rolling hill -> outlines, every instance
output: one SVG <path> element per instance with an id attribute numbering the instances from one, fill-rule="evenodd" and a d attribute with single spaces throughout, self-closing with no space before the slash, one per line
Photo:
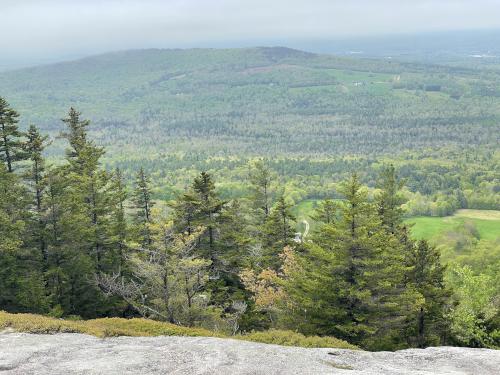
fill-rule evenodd
<path id="1" fill-rule="evenodd" d="M 93 121 L 91 136 L 107 148 L 106 162 L 131 172 L 141 166 L 156 176 L 155 181 L 166 181 L 179 187 L 184 186 L 196 170 L 204 169 L 237 182 L 241 181 L 244 166 L 251 157 L 264 157 L 272 161 L 274 169 L 284 176 L 307 176 L 303 184 L 310 185 L 313 176 L 321 187 L 326 185 L 316 176 L 329 176 L 337 180 L 356 169 L 368 174 L 381 162 L 403 160 L 402 175 L 415 185 L 412 189 L 428 194 L 449 186 L 416 183 L 422 176 L 441 177 L 452 171 L 465 175 L 467 168 L 491 181 L 491 165 L 499 156 L 497 150 L 500 131 L 500 70 L 401 62 L 384 59 L 360 59 L 314 54 L 281 47 L 236 49 L 140 50 L 111 53 L 63 63 L 0 73 L 0 93 L 21 113 L 23 126 L 33 122 L 54 137 L 63 129 L 61 119 L 72 105 Z M 52 155 L 60 155 L 64 146 L 57 139 L 48 151 Z M 373 178 L 368 175 L 364 182 L 372 184 Z M 228 190 L 236 191 L 234 184 Z"/>
<path id="2" fill-rule="evenodd" d="M 201 151 L 220 156 L 249 154 L 286 155 L 376 155 L 430 147 L 493 145 L 498 138 L 500 108 L 499 73 L 466 68 L 400 63 L 384 60 L 354 59 L 314 54 L 278 47 L 243 49 L 142 50 L 106 54 L 76 61 L 2 73 L 0 77 L 1 94 L 21 112 L 24 123 L 36 122 L 44 130 L 56 133 L 61 127 L 59 120 L 70 106 L 74 106 L 95 122 L 94 136 L 109 147 L 112 155 L 143 158 L 145 149 L 151 158 L 161 152 L 176 152 Z"/>

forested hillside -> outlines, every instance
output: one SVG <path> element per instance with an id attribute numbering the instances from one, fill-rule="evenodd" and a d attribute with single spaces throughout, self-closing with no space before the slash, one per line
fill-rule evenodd
<path id="1" fill-rule="evenodd" d="M 441 263 L 439 250 L 424 240 L 413 240 L 409 226 L 403 222 L 405 198 L 401 179 L 393 165 L 383 165 L 376 179 L 376 192 L 362 185 L 355 171 L 336 187 L 337 201 L 328 196 L 312 212 L 316 225 L 312 232 L 296 233 L 297 219 L 293 213 L 293 202 L 287 198 L 275 171 L 261 160 L 251 163 L 249 175 L 240 183 L 247 185 L 249 193 L 240 199 L 225 199 L 217 188 L 213 176 L 203 170 L 175 199 L 163 203 L 153 200 L 151 177 L 140 167 L 131 186 L 127 184 L 120 169 L 105 170 L 101 161 L 105 151 L 88 136 L 91 123 L 72 107 L 62 121 L 63 129 L 59 135 L 65 143 L 65 155 L 55 164 L 46 163 L 45 152 L 50 146 L 49 139 L 32 124 L 26 133 L 18 128 L 19 114 L 0 97 L 0 309 L 12 312 L 32 312 L 75 319 L 114 316 L 130 317 L 141 316 L 186 326 L 204 327 L 227 334 L 274 329 L 294 330 L 307 335 L 333 336 L 368 349 L 378 350 L 446 344 L 499 347 L 498 268 L 498 248 L 494 242 L 480 244 L 488 255 L 482 262 L 470 254 L 446 266 Z"/>
<path id="2" fill-rule="evenodd" d="M 332 196 L 336 183 L 346 178 L 353 169 L 360 170 L 362 181 L 373 188 L 380 164 L 392 162 L 407 181 L 414 214 L 446 215 L 459 208 L 500 209 L 498 177 L 500 120 L 500 70 L 490 66 L 484 69 L 456 66 L 427 65 L 381 59 L 355 59 L 314 54 L 278 47 L 245 49 L 145 50 L 113 53 L 71 62 L 1 73 L 0 82 L 2 94 L 23 115 L 21 121 L 24 126 L 34 122 L 52 137 L 61 131 L 60 118 L 70 104 L 77 107 L 93 120 L 94 126 L 88 135 L 108 150 L 103 160 L 110 168 L 119 166 L 129 181 L 141 165 L 153 178 L 156 196 L 172 198 L 188 184 L 200 170 L 209 171 L 217 177 L 219 187 L 224 197 L 241 197 L 249 192 L 240 180 L 248 174 L 248 164 L 255 158 L 264 158 L 279 175 L 290 197 L 297 201 Z M 49 158 L 55 160 L 65 147 L 56 139 L 49 152 Z"/>

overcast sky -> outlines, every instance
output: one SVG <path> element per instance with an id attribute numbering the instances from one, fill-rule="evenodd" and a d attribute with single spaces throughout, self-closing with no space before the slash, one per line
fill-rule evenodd
<path id="1" fill-rule="evenodd" d="M 432 31 L 500 28 L 500 0 L 0 0 L 0 64 L 12 61 L 50 60 L 114 50 L 156 47 L 230 46 L 247 45 L 253 41 L 261 43 L 297 39 L 322 39 L 385 34 L 411 33 Z"/>

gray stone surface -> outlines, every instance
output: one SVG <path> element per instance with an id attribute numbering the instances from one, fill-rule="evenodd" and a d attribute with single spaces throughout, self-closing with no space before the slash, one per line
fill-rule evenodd
<path id="1" fill-rule="evenodd" d="M 396 352 L 368 352 L 333 349 L 309 349 L 277 346 L 226 339 L 198 337 L 124 337 L 101 339 L 91 336 L 76 334 L 38 335 L 7 332 L 0 334 L 0 375 L 59 374 L 221 374 L 354 374 L 470 374 L 479 375 L 500 374 L 500 351 L 491 350 L 447 347 L 405 350 Z"/>

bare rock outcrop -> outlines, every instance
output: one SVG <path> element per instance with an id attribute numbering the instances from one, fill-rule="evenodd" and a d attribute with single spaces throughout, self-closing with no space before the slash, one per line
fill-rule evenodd
<path id="1" fill-rule="evenodd" d="M 85 374 L 261 374 L 265 375 L 282 374 L 428 374 L 464 374 L 491 375 L 500 373 L 500 352 L 495 350 L 448 347 L 404 350 L 395 352 L 370 352 L 334 349 L 309 349 L 271 345 L 226 339 L 199 337 L 120 337 L 104 339 L 78 334 L 39 335 L 8 332 L 0 334 L 0 375 Z"/>

